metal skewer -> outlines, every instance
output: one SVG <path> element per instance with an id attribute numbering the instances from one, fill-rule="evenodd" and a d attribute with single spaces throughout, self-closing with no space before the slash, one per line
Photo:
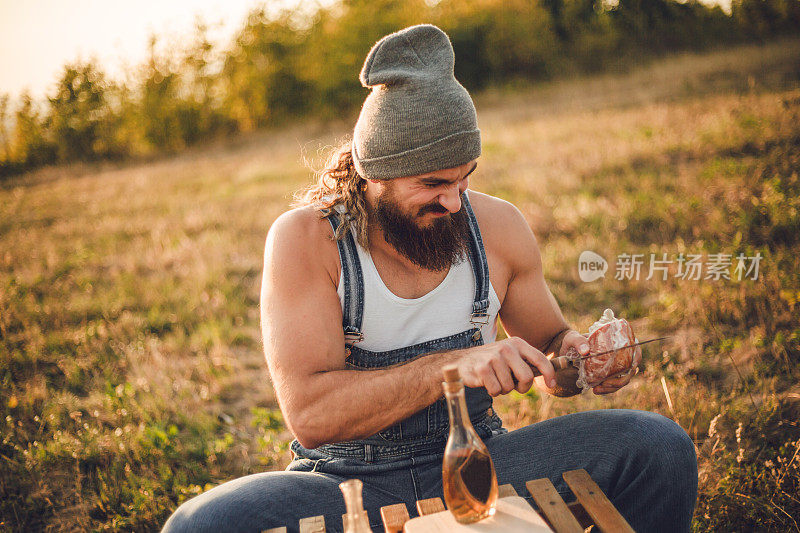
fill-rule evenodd
<path id="1" fill-rule="evenodd" d="M 602 352 L 579 357 L 569 359 L 572 361 L 581 360 L 593 357 L 604 355 L 610 353 L 628 348 L 634 347 L 653 342 L 663 340 L 670 338 L 668 335 L 664 337 L 656 338 L 644 341 L 639 342 L 626 346 L 609 350 Z M 566 355 L 561 357 L 567 357 Z"/>
<path id="2" fill-rule="evenodd" d="M 655 338 L 644 341 L 594 354 L 591 354 L 575 358 L 571 358 L 567 356 L 561 356 L 553 357 L 550 361 L 553 365 L 556 372 L 570 368 L 572 361 L 577 361 L 608 354 L 617 351 L 638 346 L 645 344 L 670 338 L 669 335 L 665 337 Z M 542 375 L 540 370 L 532 365 L 531 367 L 533 371 L 534 377 Z M 570 348 L 570 350 L 574 350 L 574 348 Z"/>

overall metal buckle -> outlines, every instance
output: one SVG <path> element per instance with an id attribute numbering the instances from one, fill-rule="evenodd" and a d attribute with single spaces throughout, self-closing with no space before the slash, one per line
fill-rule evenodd
<path id="1" fill-rule="evenodd" d="M 359 332 L 349 332 L 344 334 L 345 339 L 346 343 L 353 344 L 362 341 L 364 337 L 363 333 Z"/>
<path id="2" fill-rule="evenodd" d="M 470 323 L 473 325 L 487 325 L 489 322 L 489 313 L 485 312 L 474 312 L 471 316 Z"/>

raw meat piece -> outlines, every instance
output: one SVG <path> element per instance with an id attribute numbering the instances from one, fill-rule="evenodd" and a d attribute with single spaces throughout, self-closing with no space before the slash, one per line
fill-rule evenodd
<path id="1" fill-rule="evenodd" d="M 576 384 L 583 389 L 594 387 L 608 378 L 631 370 L 639 347 L 631 347 L 602 355 L 572 362 L 579 370 L 579 376 Z M 606 309 L 602 317 L 590 327 L 588 339 L 591 353 L 600 353 L 608 350 L 625 347 L 638 342 L 629 324 L 625 319 L 615 318 L 612 309 Z M 573 359 L 581 357 L 576 351 L 570 350 L 567 356 Z"/>

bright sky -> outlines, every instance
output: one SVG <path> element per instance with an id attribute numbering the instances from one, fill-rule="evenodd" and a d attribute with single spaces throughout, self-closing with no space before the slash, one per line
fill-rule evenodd
<path id="1" fill-rule="evenodd" d="M 28 89 L 35 99 L 43 99 L 45 94 L 50 94 L 66 63 L 95 56 L 103 69 L 111 78 L 125 80 L 124 72 L 140 63 L 146 56 L 149 36 L 153 33 L 168 39 L 191 35 L 197 15 L 209 26 L 209 37 L 215 42 L 224 44 L 243 23 L 248 12 L 259 5 L 266 4 L 270 9 L 296 4 L 302 0 L 73 0 L 0 0 L 0 94 L 9 93 L 15 102 L 23 90 Z M 728 6 L 731 0 L 702 0 Z M 316 4 L 327 4 L 329 0 L 316 0 Z"/>
<path id="2" fill-rule="evenodd" d="M 145 58 L 149 36 L 153 33 L 167 38 L 191 35 L 196 16 L 200 15 L 209 28 L 209 36 L 213 41 L 225 43 L 242 24 L 250 10 L 264 3 L 263 0 L 73 0 L 0 0 L 0 94 L 9 93 L 15 101 L 26 87 L 37 100 L 52 90 L 66 63 L 95 56 L 109 77 L 123 79 L 124 69 L 133 67 Z M 270 6 L 293 4 L 292 0 L 267 0 Z"/>

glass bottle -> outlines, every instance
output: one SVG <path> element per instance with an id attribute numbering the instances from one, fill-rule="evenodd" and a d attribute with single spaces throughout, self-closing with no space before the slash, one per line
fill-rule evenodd
<path id="1" fill-rule="evenodd" d="M 343 493 L 347 511 L 344 521 L 345 529 L 344 533 L 372 533 L 366 512 L 363 507 L 362 490 L 362 481 L 357 479 L 350 479 L 340 483 L 339 486 Z"/>
<path id="2" fill-rule="evenodd" d="M 450 429 L 443 460 L 443 487 L 445 503 L 454 516 L 457 522 L 464 524 L 475 522 L 494 514 L 498 495 L 498 484 L 492 460 L 486 446 L 475 431 L 470 420 L 466 406 L 464 386 L 456 366 L 448 366 L 443 369 L 444 378 L 443 387 L 447 402 L 450 420 Z"/>

